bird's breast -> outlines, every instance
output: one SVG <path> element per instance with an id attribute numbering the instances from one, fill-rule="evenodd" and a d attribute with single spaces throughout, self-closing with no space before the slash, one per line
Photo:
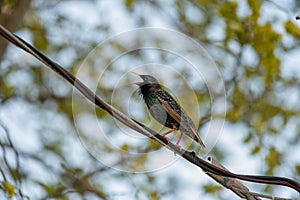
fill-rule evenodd
<path id="1" fill-rule="evenodd" d="M 149 106 L 149 110 L 152 116 L 160 123 L 164 125 L 166 123 L 168 116 L 167 112 L 164 110 L 160 104 L 153 104 L 150 108 Z"/>
<path id="2" fill-rule="evenodd" d="M 179 127 L 178 121 L 177 123 L 166 111 L 159 103 L 155 104 L 154 104 L 149 107 L 150 114 L 154 117 L 153 118 L 161 124 L 169 128 L 173 128 L 178 129 Z"/>
<path id="3" fill-rule="evenodd" d="M 156 120 L 161 124 L 169 128 L 173 128 L 178 129 L 179 127 L 179 123 L 175 121 L 176 120 L 172 118 L 162 106 L 159 101 L 158 98 L 158 93 L 154 92 L 149 92 L 149 89 L 148 92 L 143 94 L 143 98 L 150 112 L 150 113 L 153 117 Z"/>

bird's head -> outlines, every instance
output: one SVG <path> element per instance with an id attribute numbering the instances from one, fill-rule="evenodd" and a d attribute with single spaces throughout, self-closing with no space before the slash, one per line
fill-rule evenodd
<path id="1" fill-rule="evenodd" d="M 143 75 L 139 74 L 136 72 L 131 72 L 135 75 L 139 76 L 143 81 L 144 82 L 136 82 L 131 84 L 135 84 L 139 86 L 140 87 L 144 85 L 159 85 L 159 83 L 157 79 L 152 76 L 148 75 Z"/>

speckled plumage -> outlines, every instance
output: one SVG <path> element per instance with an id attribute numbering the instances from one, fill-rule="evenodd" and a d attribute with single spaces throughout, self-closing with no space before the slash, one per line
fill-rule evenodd
<path id="1" fill-rule="evenodd" d="M 167 91 L 163 90 L 161 86 L 157 80 L 153 77 L 149 75 L 141 75 L 137 74 L 143 79 L 143 82 L 136 83 L 140 88 L 140 92 L 151 114 L 158 122 L 167 127 L 171 129 L 180 130 L 180 132 L 187 135 L 199 143 L 202 147 L 206 147 L 205 146 L 200 137 L 197 133 L 195 125 L 191 119 L 175 100 Z M 178 142 L 179 144 L 180 138 Z"/>

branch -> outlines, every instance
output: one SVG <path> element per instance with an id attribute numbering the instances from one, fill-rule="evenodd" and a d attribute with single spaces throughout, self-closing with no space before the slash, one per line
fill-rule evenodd
<path id="1" fill-rule="evenodd" d="M 293 180 L 284 177 L 266 176 L 242 175 L 233 173 L 227 170 L 223 167 L 212 164 L 196 156 L 194 152 L 190 152 L 183 149 L 179 148 L 174 144 L 170 142 L 159 134 L 154 131 L 141 123 L 135 120 L 128 117 L 124 114 L 109 104 L 104 101 L 94 93 L 86 86 L 79 80 L 62 67 L 53 61 L 38 50 L 17 36 L 13 34 L 0 25 L 0 34 L 9 41 L 35 57 L 60 75 L 76 88 L 79 92 L 99 107 L 106 111 L 113 117 L 121 122 L 125 125 L 142 134 L 158 142 L 165 147 L 184 158 L 191 163 L 192 163 L 200 168 L 206 173 L 212 177 L 217 181 L 217 176 L 231 178 L 258 183 L 272 184 L 276 185 L 280 185 L 292 188 L 300 193 L 300 184 Z M 230 189 L 237 194 L 232 188 Z M 238 186 L 242 189 L 244 187 Z M 244 188 L 245 191 L 249 191 L 248 190 Z M 251 199 L 246 197 L 247 199 Z"/>
<path id="2" fill-rule="evenodd" d="M 253 200 L 258 200 L 262 199 L 258 197 L 260 197 L 268 199 L 277 200 L 289 200 L 291 199 L 282 198 L 261 194 L 251 192 L 248 188 L 239 181 L 238 180 L 222 176 L 216 175 L 210 172 L 206 172 L 207 174 L 208 175 L 214 179 L 219 183 L 228 189 L 229 189 L 239 196 L 240 197 L 244 199 Z M 211 161 L 212 164 L 220 168 L 227 170 L 224 166 L 219 163 L 218 161 L 211 157 L 209 157 L 208 160 Z"/>

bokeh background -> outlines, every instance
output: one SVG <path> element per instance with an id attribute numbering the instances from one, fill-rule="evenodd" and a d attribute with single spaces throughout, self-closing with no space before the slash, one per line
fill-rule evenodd
<path id="1" fill-rule="evenodd" d="M 192 67 L 179 56 L 164 51 L 136 50 L 114 61 L 116 54 L 126 48 L 120 43 L 111 43 L 105 47 L 100 44 L 112 37 L 136 28 L 153 27 L 178 31 L 200 43 L 215 63 L 224 83 L 226 98 L 226 113 L 225 122 L 217 143 L 208 153 L 234 172 L 245 174 L 273 175 L 288 177 L 300 182 L 300 121 L 300 91 L 299 49 L 300 23 L 294 19 L 300 9 L 300 2 L 295 0 L 263 1 L 222 1 L 218 0 L 150 1 L 121 0 L 77 1 L 68 0 L 52 1 L 29 0 L 15 1 L 1 1 L 0 24 L 23 38 L 74 74 L 81 75 L 85 83 L 93 85 L 98 95 L 132 117 L 159 131 L 164 130 L 151 119 L 135 87 L 127 84 L 139 80 L 128 72 L 133 70 L 158 76 L 167 89 L 180 101 L 185 109 L 200 126 L 199 134 L 206 139 L 210 122 L 202 123 L 202 119 L 220 117 L 211 115 L 212 101 L 207 84 L 202 77 L 194 73 Z M 0 199 L 21 199 L 27 197 L 33 199 L 239 199 L 236 195 L 220 186 L 196 167 L 144 137 L 119 125 L 105 112 L 97 109 L 73 91 L 72 87 L 53 72 L 29 55 L 0 38 L 0 157 Z M 291 189 L 260 184 L 244 183 L 253 191 L 282 197 L 299 198 L 299 194 Z M 96 47 L 97 52 L 91 60 L 86 59 Z M 197 145 L 188 147 L 197 150 Z M 85 72 L 80 71 L 84 65 Z"/>

